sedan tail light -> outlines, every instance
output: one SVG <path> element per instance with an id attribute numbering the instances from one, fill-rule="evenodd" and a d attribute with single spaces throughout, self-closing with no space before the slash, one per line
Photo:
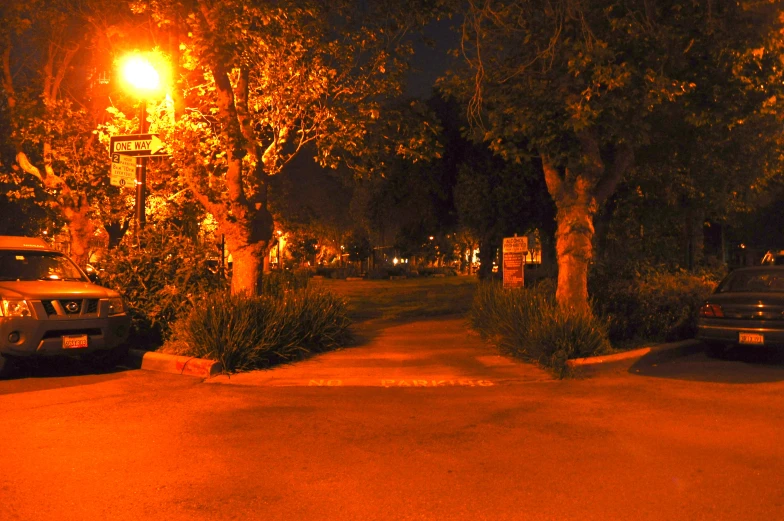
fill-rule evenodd
<path id="1" fill-rule="evenodd" d="M 699 311 L 699 315 L 702 317 L 720 318 L 724 317 L 723 311 L 720 305 L 716 304 L 704 304 Z"/>

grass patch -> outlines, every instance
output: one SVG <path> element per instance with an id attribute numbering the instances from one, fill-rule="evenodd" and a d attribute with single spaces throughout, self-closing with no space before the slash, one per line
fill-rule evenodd
<path id="1" fill-rule="evenodd" d="M 352 321 L 359 322 L 371 320 L 396 321 L 452 315 L 465 315 L 470 310 L 477 283 L 474 277 L 446 277 L 390 280 L 371 280 L 351 281 L 327 279 L 311 283 L 326 288 L 331 292 L 344 298 L 347 303 L 348 316 Z"/>

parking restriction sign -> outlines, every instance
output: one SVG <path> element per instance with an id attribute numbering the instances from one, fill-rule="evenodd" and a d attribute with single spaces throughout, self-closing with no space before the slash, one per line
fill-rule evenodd
<path id="1" fill-rule="evenodd" d="M 136 178 L 136 158 L 118 153 L 111 154 L 111 166 L 110 183 L 115 186 L 135 188 Z"/>

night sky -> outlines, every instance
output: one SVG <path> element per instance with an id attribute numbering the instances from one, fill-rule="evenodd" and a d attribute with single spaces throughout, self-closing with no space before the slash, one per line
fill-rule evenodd
<path id="1" fill-rule="evenodd" d="M 415 53 L 412 63 L 412 70 L 409 75 L 407 89 L 409 95 L 424 99 L 431 96 L 436 79 L 442 75 L 456 59 L 448 55 L 448 51 L 457 47 L 459 43 L 459 33 L 450 28 L 456 26 L 458 22 L 453 19 L 446 19 L 428 25 L 425 30 L 425 38 L 432 40 L 434 46 L 429 46 L 420 41 L 415 42 Z"/>

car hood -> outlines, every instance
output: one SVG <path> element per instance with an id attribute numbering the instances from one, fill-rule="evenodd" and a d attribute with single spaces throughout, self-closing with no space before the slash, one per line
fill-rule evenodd
<path id="1" fill-rule="evenodd" d="M 0 286 L 0 296 L 7 298 L 32 299 L 37 300 L 41 299 L 78 298 L 103 298 L 118 297 L 119 293 L 113 290 L 87 282 L 65 281 L 1 281 Z"/>

